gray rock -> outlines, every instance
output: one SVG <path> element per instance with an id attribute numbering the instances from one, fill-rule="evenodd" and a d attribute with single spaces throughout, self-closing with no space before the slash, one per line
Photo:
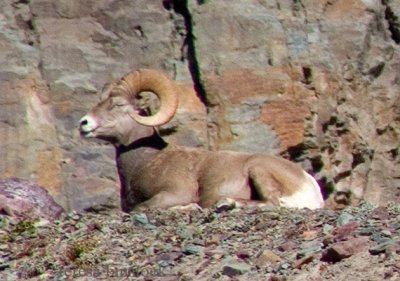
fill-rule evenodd
<path id="1" fill-rule="evenodd" d="M 231 131 L 234 138 L 231 144 L 223 147 L 225 149 L 250 152 L 255 153 L 275 153 L 278 149 L 278 144 L 279 142 L 276 135 L 270 126 L 257 121 L 258 122 L 244 123 L 240 123 L 231 125 Z"/>
<path id="2" fill-rule="evenodd" d="M 222 274 L 231 277 L 244 274 L 245 273 L 251 270 L 251 266 L 250 265 L 246 263 L 235 262 L 224 266 L 222 269 Z"/>
<path id="3" fill-rule="evenodd" d="M 338 226 L 342 226 L 348 223 L 353 220 L 354 220 L 354 216 L 346 212 L 342 212 L 338 218 L 336 223 Z"/>
<path id="4" fill-rule="evenodd" d="M 135 213 L 133 216 L 133 220 L 138 223 L 144 225 L 149 224 L 149 220 L 146 214 L 144 213 Z"/>
<path id="5" fill-rule="evenodd" d="M 182 252 L 187 255 L 194 255 L 199 253 L 200 251 L 200 250 L 199 246 L 194 245 L 192 244 L 188 244 L 183 247 Z"/>
<path id="6" fill-rule="evenodd" d="M 305 242 L 300 246 L 301 250 L 297 252 L 297 257 L 299 258 L 315 254 L 321 251 L 322 247 L 322 245 L 320 241 L 316 240 L 313 241 Z"/>
<path id="7" fill-rule="evenodd" d="M 330 233 L 333 228 L 333 226 L 329 224 L 324 224 L 323 227 L 323 233 L 326 234 Z"/>
<path id="8" fill-rule="evenodd" d="M 396 252 L 400 251 L 400 240 L 388 239 L 386 239 L 386 240 L 376 244 L 376 245 L 371 246 L 369 249 L 369 251 L 372 255 L 376 255 L 381 253 L 389 251 Z"/>

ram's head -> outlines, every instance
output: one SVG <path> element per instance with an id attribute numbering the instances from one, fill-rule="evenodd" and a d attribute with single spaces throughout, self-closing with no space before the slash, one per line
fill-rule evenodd
<path id="1" fill-rule="evenodd" d="M 80 131 L 82 136 L 107 140 L 117 144 L 121 144 L 126 145 L 142 137 L 144 132 L 148 132 L 148 128 L 162 125 L 168 122 L 175 114 L 178 103 L 178 95 L 172 81 L 162 73 L 156 70 L 142 69 L 128 73 L 119 80 L 106 84 L 103 89 L 100 102 L 91 109 L 80 121 Z M 159 99 L 160 103 L 159 110 L 153 115 L 147 116 L 138 105 L 138 97 L 140 93 L 145 91 L 149 91 L 154 93 Z"/>

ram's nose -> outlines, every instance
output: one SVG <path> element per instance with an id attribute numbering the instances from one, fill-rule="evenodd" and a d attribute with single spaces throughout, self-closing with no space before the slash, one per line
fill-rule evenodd
<path id="1" fill-rule="evenodd" d="M 98 126 L 96 120 L 92 117 L 88 115 L 86 115 L 82 117 L 79 122 L 79 129 L 82 135 L 87 136 L 88 136 L 88 134 L 94 131 L 97 127 Z"/>
<path id="2" fill-rule="evenodd" d="M 87 128 L 89 124 L 88 115 L 87 117 L 86 115 L 82 117 L 79 122 L 79 128 L 81 131 L 85 131 L 85 128 Z"/>
<path id="3" fill-rule="evenodd" d="M 80 128 L 87 126 L 89 122 L 86 117 L 85 117 L 81 119 L 80 122 Z"/>

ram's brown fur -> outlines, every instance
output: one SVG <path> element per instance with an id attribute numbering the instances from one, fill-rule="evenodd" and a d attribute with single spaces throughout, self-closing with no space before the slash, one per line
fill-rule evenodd
<path id="1" fill-rule="evenodd" d="M 80 132 L 86 136 L 109 140 L 115 145 L 117 153 L 117 164 L 121 182 L 121 203 L 124 211 L 140 208 L 164 208 L 195 203 L 205 207 L 210 207 L 221 199 L 228 198 L 240 200 L 255 200 L 278 205 L 297 193 L 304 192 L 305 198 L 297 197 L 289 206 L 318 208 L 323 206 L 322 197 L 317 183 L 297 165 L 280 157 L 263 154 L 251 154 L 228 151 L 213 152 L 203 149 L 177 146 L 165 143 L 153 127 L 168 122 L 174 115 L 177 105 L 177 88 L 173 82 L 160 72 L 152 70 L 139 70 L 127 74 L 120 80 L 105 87 L 102 100 L 85 116 L 81 119 Z M 138 93 L 145 90 L 151 90 L 159 96 L 161 101 L 160 111 L 154 116 L 148 117 L 140 116 L 134 101 Z"/>

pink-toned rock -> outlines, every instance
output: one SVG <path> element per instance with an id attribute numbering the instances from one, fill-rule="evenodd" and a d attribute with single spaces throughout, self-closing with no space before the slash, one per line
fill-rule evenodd
<path id="1" fill-rule="evenodd" d="M 373 210 L 372 210 L 371 214 L 371 218 L 379 220 L 387 220 L 390 216 L 388 210 L 386 208 L 382 206 L 383 207 L 378 207 Z"/>
<path id="2" fill-rule="evenodd" d="M 63 210 L 53 199 L 46 190 L 38 185 L 28 181 L 16 178 L 0 179 L 0 212 L 16 217 L 18 219 L 34 219 L 43 218 L 48 220 L 52 220 L 58 217 L 63 211 Z"/>
<path id="3" fill-rule="evenodd" d="M 353 235 L 354 235 L 355 230 L 361 225 L 357 222 L 355 221 L 351 221 L 346 224 L 335 228 L 334 228 L 328 236 L 328 238 L 335 242 L 345 240 L 349 238 Z"/>
<path id="4" fill-rule="evenodd" d="M 330 262 L 337 262 L 343 259 L 351 256 L 364 250 L 367 246 L 369 241 L 369 237 L 356 237 L 358 238 L 353 238 L 346 241 L 339 242 L 335 243 L 325 250 L 322 255 L 322 260 Z"/>

